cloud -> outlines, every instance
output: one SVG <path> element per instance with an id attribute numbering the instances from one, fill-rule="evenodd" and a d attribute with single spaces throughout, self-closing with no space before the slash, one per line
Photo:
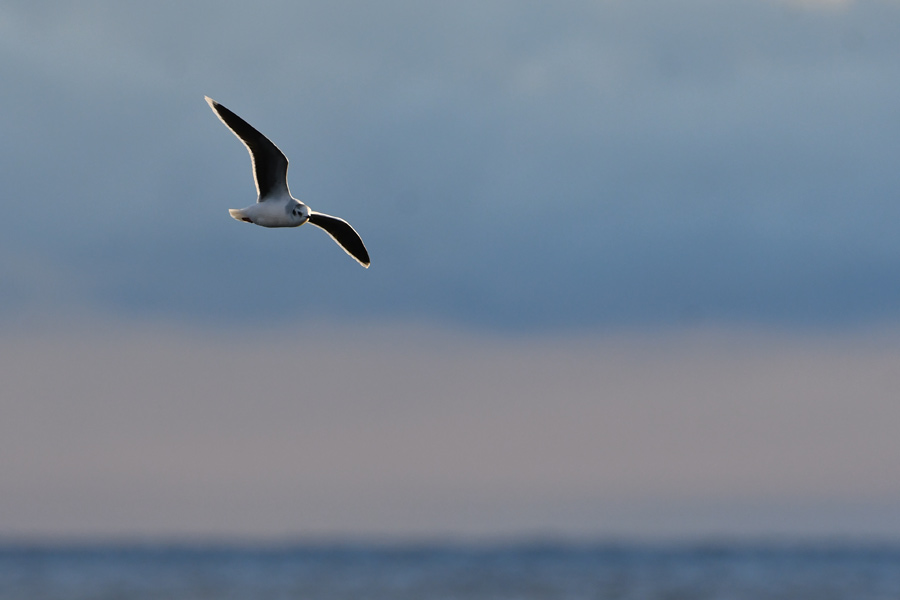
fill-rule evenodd
<path id="1" fill-rule="evenodd" d="M 824 10 L 841 9 L 847 9 L 853 2 L 853 0 L 782 0 L 789 4 L 810 9 L 820 9 Z"/>

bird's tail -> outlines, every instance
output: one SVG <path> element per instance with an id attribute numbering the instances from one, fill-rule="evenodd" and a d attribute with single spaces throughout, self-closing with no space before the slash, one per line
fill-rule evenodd
<path id="1" fill-rule="evenodd" d="M 246 215 L 242 209 L 229 209 L 229 213 L 234 219 L 247 222 L 252 223 L 251 219 Z"/>

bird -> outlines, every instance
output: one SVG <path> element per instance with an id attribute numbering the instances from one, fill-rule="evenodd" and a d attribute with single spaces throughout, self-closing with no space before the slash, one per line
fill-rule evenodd
<path id="1" fill-rule="evenodd" d="M 298 227 L 308 222 L 328 233 L 334 241 L 362 266 L 366 268 L 370 266 L 369 254 L 360 236 L 348 222 L 340 218 L 311 210 L 306 204 L 292 197 L 287 182 L 288 160 L 282 151 L 265 136 L 229 109 L 206 95 L 206 101 L 216 115 L 245 146 L 250 154 L 255 184 L 258 195 L 256 203 L 244 209 L 229 209 L 230 215 L 237 220 L 270 228 L 285 227 Z"/>

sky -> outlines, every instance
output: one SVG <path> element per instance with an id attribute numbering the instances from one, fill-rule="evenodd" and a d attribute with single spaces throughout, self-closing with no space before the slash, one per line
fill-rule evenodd
<path id="1" fill-rule="evenodd" d="M 900 3 L 888 0 L 683 0 L 387 2 L 260 2 L 244 7 L 217 3 L 5 2 L 0 11 L 0 177 L 6 218 L 0 220 L 0 466 L 0 536 L 296 537 L 313 536 L 900 536 L 900 447 L 890 426 L 898 422 L 900 322 L 900 169 L 900 39 L 895 32 Z M 210 111 L 204 94 L 224 104 L 271 138 L 289 156 L 291 192 L 314 209 L 346 218 L 365 239 L 373 264 L 365 271 L 316 228 L 269 230 L 236 222 L 226 212 L 256 200 L 247 152 Z"/>

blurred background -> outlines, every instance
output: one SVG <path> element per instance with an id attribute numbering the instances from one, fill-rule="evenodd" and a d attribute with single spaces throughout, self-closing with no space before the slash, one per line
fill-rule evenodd
<path id="1" fill-rule="evenodd" d="M 70 3 L 6 0 L 0 8 L 0 538 L 31 541 L 79 540 L 626 539 L 896 539 L 900 532 L 900 235 L 900 35 L 900 4 L 890 0 L 475 1 Z M 202 101 L 207 94 L 271 137 L 289 158 L 291 191 L 314 209 L 348 219 L 368 245 L 373 265 L 365 271 L 318 229 L 270 230 L 237 223 L 226 211 L 255 201 L 248 153 Z"/>

